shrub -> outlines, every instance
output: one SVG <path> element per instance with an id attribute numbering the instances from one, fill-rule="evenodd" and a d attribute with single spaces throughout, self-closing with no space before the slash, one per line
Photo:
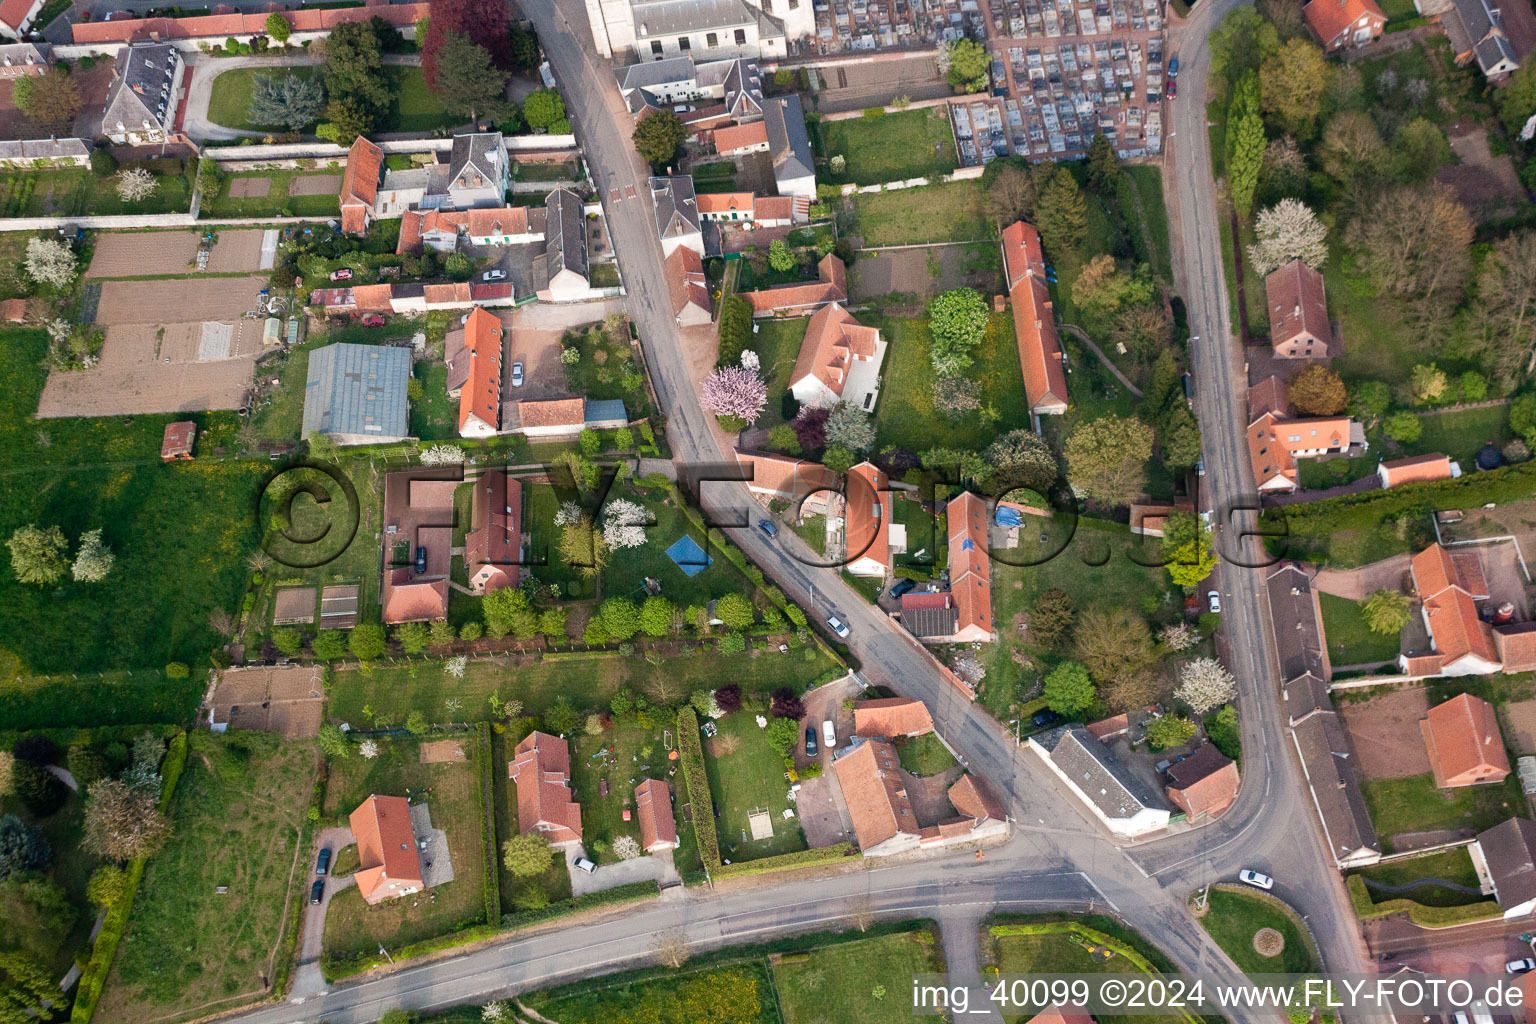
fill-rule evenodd
<path id="1" fill-rule="evenodd" d="M 704 764 L 697 713 L 691 706 L 686 706 L 679 711 L 677 718 L 679 759 L 685 791 L 698 819 L 704 823 L 695 829 L 700 855 L 707 869 L 714 870 L 720 867 L 720 859 L 717 836 L 712 820 L 704 815 L 704 809 L 714 805 Z"/>

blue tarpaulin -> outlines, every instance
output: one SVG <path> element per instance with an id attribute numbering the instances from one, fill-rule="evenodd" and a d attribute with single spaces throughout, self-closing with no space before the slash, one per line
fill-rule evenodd
<path id="1" fill-rule="evenodd" d="M 1022 523 L 1021 513 L 1016 509 L 1000 506 L 995 511 L 995 521 L 998 525 L 1008 527 L 1019 527 Z"/>
<path id="2" fill-rule="evenodd" d="M 686 534 L 667 549 L 667 554 L 685 574 L 691 577 L 706 569 L 712 564 L 712 560 L 692 537 Z"/>

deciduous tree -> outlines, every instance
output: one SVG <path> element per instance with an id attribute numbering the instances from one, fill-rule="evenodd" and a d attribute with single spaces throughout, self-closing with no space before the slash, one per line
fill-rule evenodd
<path id="1" fill-rule="evenodd" d="M 1331 71 L 1320 47 L 1306 38 L 1296 37 L 1282 44 L 1262 61 L 1260 74 L 1263 110 L 1287 133 L 1303 139 L 1311 136 L 1329 86 Z"/>
<path id="2" fill-rule="evenodd" d="M 124 862 L 153 853 L 171 836 L 172 826 L 158 808 L 158 794 L 132 788 L 117 780 L 103 779 L 96 782 L 87 790 L 81 846 L 107 860 Z"/>
<path id="3" fill-rule="evenodd" d="M 351 628 L 348 637 L 348 650 L 362 662 L 370 662 L 381 656 L 386 650 L 384 631 L 382 625 L 375 623 L 361 623 Z"/>
<path id="4" fill-rule="evenodd" d="M 1422 422 L 1417 415 L 1405 410 L 1391 414 L 1383 420 L 1383 429 L 1387 436 L 1397 441 L 1408 443 L 1418 440 L 1422 432 Z"/>
<path id="5" fill-rule="evenodd" d="M 713 413 L 720 419 L 722 427 L 732 433 L 746 428 L 760 416 L 767 403 L 767 386 L 757 374 L 741 366 L 721 366 L 705 379 L 701 394 L 701 405 L 705 410 Z"/>
<path id="6" fill-rule="evenodd" d="M 1288 391 L 1289 401 L 1299 413 L 1309 416 L 1335 416 L 1346 408 L 1348 397 L 1342 378 L 1325 364 L 1315 363 L 1303 368 L 1291 381 Z"/>
<path id="7" fill-rule="evenodd" d="M 81 537 L 80 546 L 72 567 L 72 576 L 78 582 L 101 582 L 111 571 L 115 562 L 115 556 L 111 549 L 102 542 L 102 529 L 98 528 L 85 532 Z"/>
<path id="8" fill-rule="evenodd" d="M 1439 402 L 1447 397 L 1449 382 L 1447 375 L 1435 363 L 1414 365 L 1411 373 L 1410 387 L 1413 400 L 1419 404 L 1431 404 Z"/>
<path id="9" fill-rule="evenodd" d="M 513 38 L 509 28 L 509 8 L 496 0 L 434 0 L 425 34 L 417 36 L 421 44 L 423 74 L 429 87 L 440 91 L 444 87 L 440 77 L 450 69 L 456 53 L 446 44 L 451 35 L 462 35 L 487 52 L 492 67 L 507 68 L 512 58 Z"/>
<path id="10" fill-rule="evenodd" d="M 664 168 L 672 163 L 687 137 L 687 128 L 671 110 L 656 110 L 642 117 L 637 123 L 631 138 L 638 153 L 654 168 Z"/>
<path id="11" fill-rule="evenodd" d="M 1525 229 L 1496 241 L 1482 263 L 1477 279 L 1476 297 L 1468 323 L 1474 339 L 1473 343 L 1489 369 L 1506 388 L 1529 376 L 1536 365 L 1536 231 Z M 1536 67 L 1536 61 L 1527 66 Z"/>
<path id="12" fill-rule="evenodd" d="M 527 878 L 541 874 L 549 868 L 552 860 L 549 842 L 542 832 L 533 831 L 509 838 L 502 845 L 503 866 L 515 876 Z"/>
<path id="13" fill-rule="evenodd" d="M 321 76 L 302 77 L 291 72 L 283 75 L 268 74 L 254 76 L 251 81 L 251 97 L 248 119 L 253 124 L 275 127 L 295 132 L 304 130 L 319 119 L 325 108 L 324 80 Z M 272 16 L 281 19 L 280 13 Z"/>
<path id="14" fill-rule="evenodd" d="M 1150 748 L 1155 751 L 1181 745 L 1193 737 L 1198 730 L 1198 726 L 1190 720 L 1178 716 L 1166 715 L 1147 724 L 1146 735 Z"/>
<path id="15" fill-rule="evenodd" d="M 1085 665 L 1095 680 L 1102 682 L 1119 679 L 1150 665 L 1156 657 L 1149 628 L 1145 620 L 1132 609 L 1119 606 L 1096 606 L 1081 614 L 1075 633 L 1074 653 L 1078 660 Z"/>
<path id="16" fill-rule="evenodd" d="M 942 293 L 929 301 L 927 308 L 931 337 L 930 359 L 935 373 L 942 376 L 962 374 L 972 363 L 971 351 L 985 338 L 988 321 L 986 303 L 973 288 L 959 288 Z"/>
<path id="17" fill-rule="evenodd" d="M 1095 697 L 1095 687 L 1086 667 L 1074 661 L 1064 661 L 1049 673 L 1044 680 L 1043 696 L 1051 710 L 1066 715 L 1073 715 L 1092 705 Z"/>
<path id="18" fill-rule="evenodd" d="M 496 65 L 490 52 L 464 32 L 447 32 L 442 36 L 433 88 L 449 112 L 466 116 L 472 121 L 481 116 L 497 119 L 506 111 L 508 104 L 505 95 L 508 73 Z"/>
<path id="19" fill-rule="evenodd" d="M 43 586 L 52 584 L 62 579 L 70 564 L 67 554 L 67 542 L 61 529 L 56 526 L 42 527 L 30 524 L 14 530 L 8 542 L 13 573 L 20 582 Z"/>
<path id="20" fill-rule="evenodd" d="M 126 871 L 121 867 L 109 864 L 97 868 L 90 877 L 87 888 L 87 899 L 95 906 L 110 907 L 118 903 L 126 893 L 127 885 Z"/>
<path id="21" fill-rule="evenodd" d="M 873 448 L 876 438 L 873 419 L 858 406 L 845 400 L 833 408 L 828 416 L 825 433 L 827 444 L 842 447 L 857 455 L 863 455 Z"/>
<path id="22" fill-rule="evenodd" d="M 159 188 L 159 180 L 149 171 L 143 167 L 122 171 L 119 175 L 115 190 L 120 199 L 125 202 L 139 202 L 152 196 Z"/>
<path id="23" fill-rule="evenodd" d="M 1026 167 L 1008 165 L 999 170 L 991 183 L 987 185 L 986 208 L 989 219 L 1000 226 L 1006 226 L 1018 220 L 1028 220 L 1033 217 L 1037 195 L 1034 178 Z"/>
<path id="24" fill-rule="evenodd" d="M 794 268 L 796 264 L 795 259 L 784 239 L 775 239 L 770 242 L 768 258 L 769 264 L 773 270 L 780 272 L 786 272 Z"/>
<path id="25" fill-rule="evenodd" d="M 265 25 L 266 34 L 275 42 L 281 44 L 286 43 L 291 34 L 291 27 L 285 16 L 279 12 L 274 12 L 268 16 Z"/>
<path id="26" fill-rule="evenodd" d="M 1374 592 L 1362 603 L 1361 612 L 1371 632 L 1382 635 L 1393 635 L 1399 633 L 1407 624 L 1411 616 L 1409 599 L 1397 590 L 1380 589 Z"/>
<path id="27" fill-rule="evenodd" d="M 1197 658 L 1186 664 L 1180 672 L 1180 685 L 1174 695 L 1189 706 L 1195 714 L 1201 715 L 1236 698 L 1236 685 L 1234 677 L 1220 662 L 1212 658 Z"/>
<path id="28" fill-rule="evenodd" d="M 1017 429 L 998 436 L 986 450 L 984 457 L 994 470 L 990 482 L 992 490 L 999 495 L 1019 487 L 1026 487 L 1043 494 L 1049 491 L 1058 476 L 1056 456 L 1042 437 L 1028 429 Z"/>
<path id="29" fill-rule="evenodd" d="M 1471 246 L 1474 225 L 1449 185 L 1433 184 L 1421 187 L 1401 186 L 1390 190 L 1371 204 L 1368 215 L 1352 221 L 1346 236 L 1350 245 L 1359 250 L 1360 264 L 1376 286 L 1393 294 L 1418 300 L 1416 313 L 1446 314 L 1458 304 L 1471 271 Z"/>
<path id="30" fill-rule="evenodd" d="M 34 236 L 28 239 L 24 264 L 25 271 L 34 281 L 61 289 L 68 287 L 77 275 L 77 257 L 69 245 L 60 239 Z"/>
<path id="31" fill-rule="evenodd" d="M 1105 505 L 1128 505 L 1143 491 L 1145 482 L 1145 463 L 1151 455 L 1154 436 L 1152 428 L 1136 419 L 1110 415 L 1079 423 L 1068 437 L 1065 453 L 1070 474 L 1069 481 L 1074 489 Z"/>
<path id="32" fill-rule="evenodd" d="M 967 37 L 950 41 L 947 48 L 948 64 L 946 75 L 947 81 L 957 93 L 984 92 L 988 87 L 991 56 L 982 45 Z"/>
<path id="33" fill-rule="evenodd" d="M 36 126 L 58 129 L 64 129 L 74 121 L 82 109 L 82 99 L 77 85 L 72 75 L 55 70 L 47 74 L 29 80 L 32 84 L 24 113 Z"/>
<path id="34" fill-rule="evenodd" d="M 1166 567 L 1171 581 L 1176 585 L 1186 588 L 1194 588 L 1215 570 L 1218 558 L 1207 537 L 1202 533 L 1193 540 L 1171 552 Z"/>
<path id="35" fill-rule="evenodd" d="M 1256 243 L 1248 248 L 1248 259 L 1256 275 L 1261 278 L 1294 259 L 1300 259 L 1313 269 L 1319 269 L 1328 261 L 1327 230 L 1309 207 L 1297 200 L 1284 198 L 1273 206 L 1260 211 L 1255 225 Z"/>

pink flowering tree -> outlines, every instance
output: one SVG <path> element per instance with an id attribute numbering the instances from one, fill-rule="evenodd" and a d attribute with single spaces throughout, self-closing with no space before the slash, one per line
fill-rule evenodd
<path id="1" fill-rule="evenodd" d="M 753 371 L 741 366 L 726 366 L 718 369 L 705 380 L 702 391 L 702 407 L 716 415 L 723 429 L 733 433 L 743 430 L 758 418 L 767 404 L 766 384 Z"/>

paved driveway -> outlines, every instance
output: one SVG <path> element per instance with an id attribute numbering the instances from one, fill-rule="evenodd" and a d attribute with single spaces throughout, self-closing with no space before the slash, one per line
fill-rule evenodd
<path id="1" fill-rule="evenodd" d="M 672 851 L 668 850 L 623 861 L 612 861 L 598 866 L 595 872 L 589 873 L 575 867 L 575 859 L 586 854 L 579 847 L 566 853 L 566 861 L 571 883 L 573 896 L 579 896 L 636 882 L 655 881 L 662 883 L 680 882 L 680 878 L 673 863 Z"/>

